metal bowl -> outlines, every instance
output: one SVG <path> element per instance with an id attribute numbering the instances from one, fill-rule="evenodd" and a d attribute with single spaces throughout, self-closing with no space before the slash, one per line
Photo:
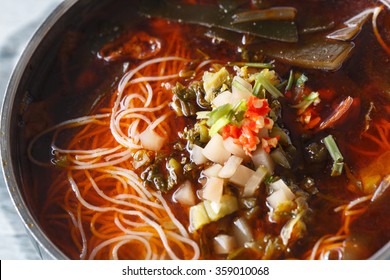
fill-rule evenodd
<path id="1" fill-rule="evenodd" d="M 74 0 L 68 0 L 60 4 L 44 22 L 34 35 L 24 51 L 13 73 L 9 83 L 2 108 L 1 119 L 1 136 L 0 140 L 2 163 L 3 170 L 8 189 L 14 204 L 29 234 L 42 258 L 47 259 L 67 259 L 68 257 L 56 247 L 43 231 L 39 223 L 33 207 L 35 203 L 31 199 L 28 183 L 29 175 L 22 172 L 22 165 L 19 159 L 24 157 L 22 149 L 19 144 L 22 125 L 20 115 L 21 109 L 25 103 L 24 97 L 26 92 L 34 92 L 33 87 L 39 85 L 31 81 L 41 81 L 44 75 L 48 70 L 50 63 L 44 63 L 49 47 L 53 46 L 56 42 L 66 30 L 68 25 L 88 9 L 93 1 L 87 0 L 82 1 Z"/>
<path id="2" fill-rule="evenodd" d="M 92 0 L 67 0 L 58 6 L 40 27 L 29 43 L 20 59 L 14 71 L 8 86 L 2 109 L 1 117 L 0 142 L 1 147 L 2 167 L 10 195 L 17 210 L 29 234 L 32 238 L 42 258 L 47 259 L 69 259 L 48 237 L 44 232 L 38 221 L 34 208 L 36 202 L 32 201 L 31 194 L 29 188 L 29 174 L 25 174 L 22 170 L 23 164 L 20 159 L 25 158 L 25 151 L 21 145 L 20 137 L 23 126 L 21 119 L 21 111 L 25 105 L 25 96 L 27 91 L 33 93 L 40 83 L 51 66 L 46 57 L 49 49 L 60 39 L 71 23 L 86 15 L 92 10 L 96 8 L 96 1 Z M 390 259 L 390 242 L 370 258 L 372 259 Z"/>

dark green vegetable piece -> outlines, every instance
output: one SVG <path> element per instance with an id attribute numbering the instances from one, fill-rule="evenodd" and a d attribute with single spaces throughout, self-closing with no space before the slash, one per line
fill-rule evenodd
<path id="1" fill-rule="evenodd" d="M 242 33 L 250 34 L 264 38 L 269 39 L 286 42 L 298 42 L 298 34 L 296 25 L 294 21 L 286 20 L 267 20 L 259 22 L 248 22 L 232 24 L 233 21 L 232 14 L 235 10 L 230 10 L 232 11 L 226 14 L 226 9 L 222 9 L 215 5 L 204 5 L 174 4 L 167 1 L 158 1 L 146 0 L 141 2 L 140 13 L 149 17 L 158 17 L 193 24 L 197 24 L 209 27 L 216 27 Z"/>
<path id="2" fill-rule="evenodd" d="M 294 80 L 294 74 L 293 70 L 290 70 L 290 73 L 288 81 L 286 86 L 285 91 L 287 91 L 291 90 Z"/>
<path id="3" fill-rule="evenodd" d="M 246 0 L 219 0 L 218 3 L 219 6 L 225 13 L 233 11 L 242 6 L 248 3 L 248 1 Z"/>
<path id="4" fill-rule="evenodd" d="M 195 144 L 202 147 L 210 140 L 208 128 L 204 119 L 203 121 L 197 122 L 192 129 L 185 128 L 183 133 L 181 134 L 181 138 L 185 139 L 187 141 L 191 144 Z"/>
<path id="5" fill-rule="evenodd" d="M 245 22 L 256 22 L 266 20 L 294 20 L 297 12 L 295 8 L 291 7 L 273 7 L 268 9 L 264 9 L 252 10 L 240 12 L 232 16 L 234 20 L 233 23 L 235 24 Z"/>
<path id="6" fill-rule="evenodd" d="M 311 163 L 319 163 L 324 162 L 327 158 L 327 150 L 324 144 L 315 142 L 314 142 L 312 143 L 311 143 L 305 147 L 305 152 L 304 154 L 307 161 Z"/>
<path id="7" fill-rule="evenodd" d="M 244 67 L 244 66 L 256 68 L 261 68 L 261 69 L 265 68 L 270 69 L 270 68 L 274 68 L 274 64 L 272 62 L 270 63 L 252 62 L 231 62 L 227 64 L 230 66 L 237 66 Z"/>
<path id="8" fill-rule="evenodd" d="M 202 87 L 200 83 L 194 82 L 188 88 L 178 82 L 172 90 L 173 96 L 172 101 L 170 104 L 172 108 L 178 116 L 184 116 L 186 117 L 195 116 L 197 112 L 201 109 L 210 109 L 210 103 L 206 102 L 204 98 L 205 94 Z"/>
<path id="9" fill-rule="evenodd" d="M 264 44 L 261 46 L 262 52 L 267 54 L 275 59 L 295 66 L 314 69 L 330 70 L 333 71 L 338 70 L 349 56 L 355 44 L 351 42 L 327 41 L 322 38 L 313 38 L 315 39 L 300 42 L 299 44 L 268 44 L 268 46 Z M 257 44 L 250 48 L 256 50 Z"/>

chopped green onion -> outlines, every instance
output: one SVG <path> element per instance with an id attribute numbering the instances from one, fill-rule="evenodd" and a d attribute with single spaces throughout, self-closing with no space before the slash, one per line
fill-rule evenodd
<path id="1" fill-rule="evenodd" d="M 207 125 L 211 126 L 222 117 L 227 115 L 231 110 L 232 108 L 231 104 L 228 103 L 218 107 L 212 111 L 208 114 L 209 118 L 207 121 Z"/>
<path id="2" fill-rule="evenodd" d="M 246 92 L 251 95 L 252 94 L 248 88 L 246 87 L 236 79 L 234 79 L 232 84 L 232 88 L 233 87 L 239 90 L 240 91 L 245 93 Z"/>
<path id="3" fill-rule="evenodd" d="M 196 111 L 197 119 L 208 119 L 209 117 L 209 113 L 210 115 L 211 111 L 198 111 L 197 113 Z"/>
<path id="4" fill-rule="evenodd" d="M 307 96 L 305 96 L 301 102 L 291 107 L 299 109 L 302 114 L 311 104 L 316 102 L 319 101 L 319 93 L 317 92 L 312 92 Z"/>
<path id="5" fill-rule="evenodd" d="M 307 77 L 303 74 L 302 73 L 298 79 L 297 78 L 296 85 L 298 87 L 303 87 L 306 82 L 308 81 L 308 77 Z"/>
<path id="6" fill-rule="evenodd" d="M 263 92 L 261 91 L 262 85 L 263 84 L 261 84 L 259 79 L 257 79 L 253 88 L 253 92 L 252 94 L 258 98 L 262 99 L 266 97 L 265 96 Z"/>
<path id="7" fill-rule="evenodd" d="M 212 137 L 213 136 L 222 128 L 231 122 L 231 120 L 227 117 L 223 117 L 219 119 L 211 126 L 211 127 L 209 131 L 209 135 Z"/>
<path id="8" fill-rule="evenodd" d="M 343 161 L 343 157 L 332 135 L 329 135 L 323 139 L 323 141 L 333 160 L 334 161 L 332 169 L 331 176 L 338 176 L 342 174 L 344 164 Z"/>
<path id="9" fill-rule="evenodd" d="M 284 80 L 284 81 L 280 83 L 277 85 L 276 86 L 276 87 L 280 92 L 283 88 L 284 90 L 286 86 L 288 81 L 286 80 Z"/>
<path id="10" fill-rule="evenodd" d="M 274 66 L 273 62 L 267 63 L 249 62 L 231 62 L 227 64 L 230 66 L 237 66 L 244 67 L 244 66 L 256 68 L 274 68 Z"/>
<path id="11" fill-rule="evenodd" d="M 255 88 L 257 83 L 259 83 L 261 85 L 275 98 L 283 97 L 283 94 L 273 85 L 272 84 L 264 75 L 260 74 L 261 75 L 258 75 L 255 86 Z"/>
<path id="12" fill-rule="evenodd" d="M 234 121 L 240 122 L 244 116 L 243 112 L 247 111 L 246 100 L 242 100 L 236 104 L 232 109 L 230 104 L 226 104 L 219 107 L 214 110 L 210 113 L 210 117 L 206 123 L 210 126 L 209 135 L 211 136 L 215 135 L 219 130 L 228 124 Z"/>
<path id="13" fill-rule="evenodd" d="M 290 73 L 287 85 L 285 89 L 285 91 L 288 91 L 292 89 L 292 87 L 294 80 L 294 73 L 292 69 L 290 72 Z"/>
<path id="14" fill-rule="evenodd" d="M 247 105 L 245 100 L 241 100 L 241 101 L 234 105 L 233 110 L 232 108 L 233 113 L 236 113 L 240 111 L 246 111 L 247 109 Z"/>

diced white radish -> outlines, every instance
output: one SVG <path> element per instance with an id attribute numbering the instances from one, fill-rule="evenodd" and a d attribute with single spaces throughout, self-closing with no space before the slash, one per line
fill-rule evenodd
<path id="1" fill-rule="evenodd" d="M 215 108 L 226 104 L 230 104 L 231 103 L 232 93 L 228 91 L 225 91 L 221 93 L 212 101 L 212 103 Z"/>
<path id="2" fill-rule="evenodd" d="M 295 197 L 294 193 L 290 190 L 290 189 L 285 183 L 282 179 L 280 179 L 270 184 L 270 187 L 275 191 L 279 191 L 279 190 L 283 191 L 288 199 L 289 200 L 293 200 Z"/>
<path id="3" fill-rule="evenodd" d="M 146 163 L 150 161 L 150 160 L 149 156 L 145 153 L 142 153 L 142 158 L 139 160 L 133 160 L 132 164 L 135 170 L 136 169 L 137 169 L 141 167 Z"/>
<path id="4" fill-rule="evenodd" d="M 203 189 L 202 190 L 202 197 L 203 199 L 215 202 L 220 202 L 223 192 L 224 180 L 220 178 L 215 177 L 211 177 L 209 178 L 208 178 L 206 183 Z"/>
<path id="5" fill-rule="evenodd" d="M 207 177 L 218 177 L 218 174 L 222 168 L 222 165 L 218 164 L 214 164 L 203 171 L 202 174 Z"/>
<path id="6" fill-rule="evenodd" d="M 252 85 L 244 79 L 243 78 L 239 76 L 235 76 L 233 79 L 232 84 L 234 84 L 238 83 L 249 92 L 252 93 L 253 89 L 252 90 Z"/>
<path id="7" fill-rule="evenodd" d="M 218 174 L 218 177 L 223 178 L 229 178 L 232 176 L 233 176 L 237 169 L 239 167 L 243 160 L 243 158 L 232 155 L 227 161 L 223 167 Z"/>
<path id="8" fill-rule="evenodd" d="M 241 145 L 234 143 L 234 139 L 231 137 L 229 137 L 224 140 L 223 139 L 223 144 L 226 150 L 232 154 L 234 155 L 245 159 L 247 157 L 244 150 Z"/>
<path id="9" fill-rule="evenodd" d="M 216 221 L 227 215 L 228 215 L 238 210 L 238 202 L 236 197 L 232 195 L 228 195 L 226 194 L 221 197 L 221 198 L 220 202 L 215 202 L 206 200 L 204 201 L 203 202 L 208 216 L 211 221 Z"/>
<path id="10" fill-rule="evenodd" d="M 260 166 L 261 165 L 265 166 L 268 170 L 270 174 L 273 174 L 274 168 L 274 164 L 273 160 L 269 154 L 261 147 L 259 147 L 252 155 L 252 160 L 256 168 Z"/>
<path id="11" fill-rule="evenodd" d="M 285 168 L 290 169 L 291 169 L 291 167 L 290 163 L 287 158 L 285 152 L 279 148 L 278 148 L 274 150 L 270 153 L 270 155 L 274 162 L 280 165 Z"/>
<path id="12" fill-rule="evenodd" d="M 190 229 L 191 231 L 195 231 L 199 229 L 205 225 L 206 224 L 210 223 L 210 219 L 207 213 L 203 202 L 200 203 L 195 205 L 191 207 L 190 208 L 189 215 L 190 225 Z"/>
<path id="13" fill-rule="evenodd" d="M 223 143 L 223 139 L 221 135 L 217 133 L 213 136 L 212 136 L 210 140 L 203 150 L 203 155 L 210 160 L 216 163 L 222 164 L 223 165 L 229 158 L 231 154 L 224 147 Z"/>
<path id="14" fill-rule="evenodd" d="M 249 179 L 255 173 L 256 172 L 246 166 L 240 165 L 237 169 L 234 175 L 231 177 L 229 179 L 230 182 L 240 187 L 244 187 L 246 183 L 247 183 Z"/>
<path id="15" fill-rule="evenodd" d="M 251 176 L 245 185 L 243 192 L 243 197 L 250 197 L 254 195 L 256 190 L 257 190 L 264 179 L 268 173 L 268 169 L 265 166 L 261 165 L 257 168 L 257 169 L 255 173 Z"/>
<path id="16" fill-rule="evenodd" d="M 217 254 L 228 254 L 233 251 L 236 247 L 236 242 L 234 237 L 224 234 L 219 234 L 218 236 L 214 237 L 213 245 L 214 249 L 214 252 Z"/>
<path id="17" fill-rule="evenodd" d="M 203 148 L 195 144 L 194 143 L 191 153 L 190 158 L 195 164 L 200 165 L 205 163 L 209 160 L 203 155 Z"/>
<path id="18" fill-rule="evenodd" d="M 195 204 L 195 194 L 192 188 L 191 182 L 187 180 L 177 189 L 173 195 L 173 200 L 183 205 L 187 205 L 191 206 Z"/>
<path id="19" fill-rule="evenodd" d="M 271 195 L 267 197 L 267 201 L 274 210 L 279 204 L 284 202 L 293 200 L 295 197 L 294 193 L 289 188 L 282 179 L 279 180 L 274 182 L 270 184 L 270 186 L 274 191 Z"/>
<path id="20" fill-rule="evenodd" d="M 232 82 L 232 104 L 233 104 L 243 99 L 248 100 L 250 96 L 252 96 L 252 85 L 240 77 L 239 76 L 235 76 Z"/>
<path id="21" fill-rule="evenodd" d="M 243 246 L 246 242 L 249 242 L 253 240 L 253 235 L 252 230 L 249 225 L 246 219 L 242 217 L 240 218 L 235 220 L 233 224 L 233 233 L 239 246 Z"/>
<path id="22" fill-rule="evenodd" d="M 279 204 L 289 200 L 288 199 L 283 191 L 276 191 L 266 198 L 266 199 L 270 206 L 274 209 L 276 209 Z"/>
<path id="23" fill-rule="evenodd" d="M 147 129 L 141 133 L 139 137 L 142 145 L 144 149 L 155 151 L 159 151 L 162 147 L 164 144 L 166 140 L 164 137 L 162 137 L 153 130 L 151 129 Z"/>

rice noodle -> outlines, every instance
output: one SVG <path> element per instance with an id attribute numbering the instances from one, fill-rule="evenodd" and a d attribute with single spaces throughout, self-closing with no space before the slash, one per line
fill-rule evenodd
<path id="1" fill-rule="evenodd" d="M 334 209 L 335 212 L 339 212 L 342 211 L 342 225 L 336 234 L 332 235 L 329 234 L 322 237 L 317 241 L 308 254 L 308 259 L 328 259 L 334 251 L 338 254 L 338 259 L 342 259 L 345 246 L 344 244 L 349 233 L 349 226 L 351 222 L 351 219 L 356 219 L 360 215 L 365 212 L 366 208 L 365 202 L 370 201 L 372 194 L 360 197 L 352 201 L 347 204 L 340 206 Z M 358 208 L 354 210 L 351 208 Z"/>
<path id="2" fill-rule="evenodd" d="M 74 119 L 55 125 L 38 134 L 28 146 L 28 157 L 35 163 L 41 166 L 53 165 L 35 159 L 32 152 L 35 144 L 45 135 L 52 135 L 51 147 L 55 156 L 59 159 L 63 158 L 66 171 L 66 181 L 55 180 L 48 194 L 48 204 L 43 207 L 45 213 L 57 203 L 67 212 L 70 223 L 73 227 L 71 235 L 74 243 L 79 249 L 81 259 L 107 258 L 116 259 L 122 258 L 169 259 L 197 259 L 200 255 L 198 244 L 191 239 L 187 230 L 174 215 L 169 206 L 162 195 L 144 186 L 140 178 L 132 169 L 133 154 L 138 150 L 143 148 L 139 135 L 146 130 L 152 130 L 165 138 L 169 135 L 167 128 L 172 127 L 169 123 L 171 114 L 168 104 L 171 97 L 165 97 L 159 85 L 164 83 L 173 82 L 178 78 L 180 71 L 189 58 L 178 56 L 182 51 L 144 61 L 123 76 L 111 101 L 110 109 L 104 108 L 99 110 L 104 113 Z M 73 130 L 77 132 L 65 149 L 57 144 L 65 130 Z M 169 49 L 175 50 L 176 46 L 182 46 L 173 40 Z M 135 248 L 133 252 L 120 249 L 129 247 Z M 201 63 L 200 68 L 210 62 Z"/>

